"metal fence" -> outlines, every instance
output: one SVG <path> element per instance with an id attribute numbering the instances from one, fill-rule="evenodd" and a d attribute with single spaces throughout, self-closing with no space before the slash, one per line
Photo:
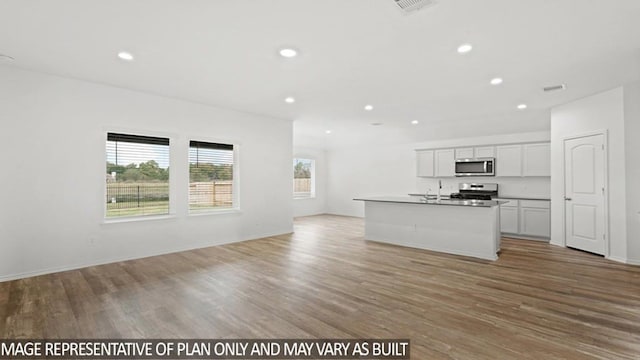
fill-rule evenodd
<path id="1" fill-rule="evenodd" d="M 154 213 L 168 212 L 169 192 L 169 183 L 109 183 L 107 186 L 106 196 L 107 208 L 111 215 L 121 215 L 117 210 L 143 209 L 148 207 Z M 139 214 L 146 214 L 145 210 L 141 210 Z M 128 213 L 128 215 L 137 215 Z"/>
<path id="2" fill-rule="evenodd" d="M 106 192 L 107 216 L 128 216 L 158 214 L 165 214 L 169 212 L 169 183 L 108 183 Z M 194 182 L 189 184 L 189 209 L 228 208 L 233 206 L 233 196 L 232 181 L 216 181 L 214 182 Z"/>

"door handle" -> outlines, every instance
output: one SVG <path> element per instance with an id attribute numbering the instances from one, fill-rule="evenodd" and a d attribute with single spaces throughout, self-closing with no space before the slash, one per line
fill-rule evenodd
<path id="1" fill-rule="evenodd" d="M 570 201 L 573 199 L 565 196 L 564 199 L 566 201 Z"/>

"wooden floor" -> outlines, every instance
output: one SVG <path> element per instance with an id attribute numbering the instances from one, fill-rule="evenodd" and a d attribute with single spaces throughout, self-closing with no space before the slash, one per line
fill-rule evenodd
<path id="1" fill-rule="evenodd" d="M 555 247 L 538 242 L 505 239 L 499 261 L 491 262 L 369 242 L 363 239 L 363 220 L 329 215 L 296 219 L 294 234 L 47 275 L 0 284 L 0 338 L 410 338 L 412 359 L 640 359 L 640 267 L 624 266 L 587 253 Z"/>

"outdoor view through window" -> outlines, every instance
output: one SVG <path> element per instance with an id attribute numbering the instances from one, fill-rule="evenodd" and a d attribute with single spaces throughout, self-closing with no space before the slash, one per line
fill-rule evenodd
<path id="1" fill-rule="evenodd" d="M 153 137 L 112 133 L 108 133 L 106 147 L 106 217 L 114 217 L 169 214 L 169 139 Z"/>
<path id="2" fill-rule="evenodd" d="M 189 209 L 193 211 L 224 208 L 231 208 L 234 206 L 233 201 L 233 170 L 234 156 L 233 145 L 229 144 L 212 143 L 196 141 L 190 141 L 189 156 L 189 173 L 190 177 L 189 192 Z"/>
<path id="3" fill-rule="evenodd" d="M 293 188 L 294 198 L 307 198 L 314 197 L 315 193 L 313 177 L 314 177 L 314 160 L 308 159 L 293 159 L 294 175 L 294 190 Z"/>

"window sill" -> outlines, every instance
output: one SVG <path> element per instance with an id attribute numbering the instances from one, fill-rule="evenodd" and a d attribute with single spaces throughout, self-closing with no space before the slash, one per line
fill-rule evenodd
<path id="1" fill-rule="evenodd" d="M 189 213 L 189 217 L 193 217 L 206 216 L 215 215 L 236 214 L 240 214 L 243 212 L 238 208 L 230 208 L 228 209 L 210 209 L 202 210 L 190 211 Z"/>
<path id="2" fill-rule="evenodd" d="M 295 197 L 292 199 L 297 200 L 305 200 L 314 199 L 317 197 L 315 196 L 310 196 L 306 197 Z"/>
<path id="3" fill-rule="evenodd" d="M 123 223 L 136 222 L 153 221 L 162 220 L 168 220 L 177 219 L 176 215 L 170 214 L 166 215 L 161 215 L 139 216 L 132 217 L 112 218 L 105 218 L 102 223 L 106 225 L 111 224 Z"/>

